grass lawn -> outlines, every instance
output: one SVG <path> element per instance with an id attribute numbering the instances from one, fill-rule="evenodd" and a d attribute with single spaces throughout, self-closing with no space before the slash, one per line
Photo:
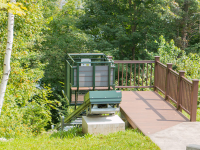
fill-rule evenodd
<path id="1" fill-rule="evenodd" d="M 106 135 L 100 135 L 96 136 L 87 134 L 85 135 L 82 134 L 82 129 L 80 128 L 75 128 L 70 131 L 66 132 L 62 132 L 47 134 L 39 135 L 35 137 L 24 138 L 16 139 L 12 139 L 4 142 L 0 141 L 0 149 L 9 150 L 30 150 L 28 149 L 35 150 L 61 150 L 72 149 L 77 150 L 82 149 L 86 150 L 95 149 L 110 150 L 119 149 L 130 150 L 128 149 L 139 150 L 158 150 L 160 149 L 156 144 L 151 141 L 149 137 L 145 136 L 141 133 L 136 130 L 130 129 L 128 129 L 124 132 L 119 132 Z"/>
<path id="2" fill-rule="evenodd" d="M 200 122 L 200 108 L 197 109 L 196 121 L 199 122 Z M 182 111 L 183 114 L 189 119 L 190 119 L 190 115 L 188 114 L 184 111 Z"/>
<path id="3" fill-rule="evenodd" d="M 197 111 L 196 121 L 200 122 L 200 108 L 198 108 Z"/>

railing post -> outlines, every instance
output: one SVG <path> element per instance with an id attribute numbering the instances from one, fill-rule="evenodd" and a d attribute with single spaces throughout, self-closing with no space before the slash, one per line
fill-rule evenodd
<path id="1" fill-rule="evenodd" d="M 199 80 L 197 79 L 193 79 L 192 81 L 192 85 L 191 100 L 191 109 L 190 120 L 191 122 L 195 122 L 196 120 L 197 107 L 198 93 L 198 86 Z"/>
<path id="2" fill-rule="evenodd" d="M 77 69 L 76 73 L 77 79 L 76 78 L 77 84 L 77 90 L 75 92 L 75 111 L 76 109 L 77 103 L 79 90 L 79 64 L 77 62 Z"/>
<path id="3" fill-rule="evenodd" d="M 111 74 L 111 63 L 109 63 L 108 66 L 108 90 L 110 90 L 110 86 Z"/>
<path id="4" fill-rule="evenodd" d="M 172 69 L 172 63 L 167 63 L 167 68 L 166 75 L 165 88 L 165 100 L 169 99 L 168 98 L 169 92 L 169 88 L 170 74 L 170 69 Z"/>
<path id="5" fill-rule="evenodd" d="M 93 92 L 95 89 L 95 62 L 93 65 Z"/>
<path id="6" fill-rule="evenodd" d="M 181 113 L 182 112 L 182 108 L 180 107 L 181 101 L 181 96 L 183 92 L 182 90 L 182 86 L 181 86 L 183 81 L 182 80 L 183 75 L 184 77 L 185 71 L 181 70 L 180 69 L 179 74 L 178 88 L 177 91 L 177 111 L 178 109 Z"/>
<path id="7" fill-rule="evenodd" d="M 112 56 L 107 56 L 108 59 L 112 60 Z"/>
<path id="8" fill-rule="evenodd" d="M 159 62 L 160 56 L 155 56 L 155 62 L 154 75 L 154 91 L 157 91 L 156 86 L 157 86 L 158 78 L 158 63 L 156 62 Z"/>
<path id="9" fill-rule="evenodd" d="M 61 119 L 61 131 L 63 131 L 64 127 L 64 116 L 62 116 Z"/>

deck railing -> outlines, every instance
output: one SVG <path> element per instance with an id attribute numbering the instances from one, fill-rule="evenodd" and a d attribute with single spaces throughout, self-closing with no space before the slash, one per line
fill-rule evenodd
<path id="1" fill-rule="evenodd" d="M 198 96 L 198 84 L 199 80 L 192 80 L 192 82 L 188 80 L 188 79 L 184 77 L 184 71 L 179 71 L 179 73 L 178 73 L 172 69 L 172 65 L 173 64 L 169 63 L 166 65 L 162 64 L 159 60 L 160 56 L 155 56 L 155 61 L 149 60 L 115 60 L 114 63 L 116 67 L 117 73 L 116 75 L 117 79 L 116 83 L 115 88 L 154 88 L 154 91 L 159 91 L 163 94 L 165 95 L 165 100 L 169 101 L 170 99 L 176 106 L 177 110 L 181 111 L 183 110 L 190 115 L 190 121 L 196 121 L 197 102 Z M 154 71 L 154 75 L 153 77 L 153 73 Z"/>
<path id="2" fill-rule="evenodd" d="M 166 76 L 167 66 L 159 62 L 157 62 L 156 66 L 157 68 L 155 70 L 154 85 L 155 91 L 156 89 L 156 88 L 164 94 L 165 94 L 165 90 L 166 84 L 165 79 L 166 81 Z"/>
<path id="3" fill-rule="evenodd" d="M 153 88 L 153 78 L 152 73 L 154 66 L 155 61 L 149 60 L 115 60 L 114 63 L 116 67 L 117 73 L 117 83 L 115 86 L 115 88 Z"/>
<path id="4" fill-rule="evenodd" d="M 171 63 L 169 68 L 169 63 L 168 65 L 168 70 L 167 68 L 168 73 L 167 78 L 168 79 L 166 84 L 167 84 L 166 92 L 165 97 L 165 99 L 169 98 L 171 100 L 176 104 L 177 104 L 178 98 L 177 100 L 179 85 L 179 74 L 175 71 L 171 69 L 172 65 Z"/>
<path id="5" fill-rule="evenodd" d="M 197 102 L 198 96 L 198 82 L 200 81 L 195 79 L 191 81 L 184 77 L 184 71 L 179 71 L 179 73 L 175 72 L 177 71 L 172 70 L 172 64 L 168 62 L 167 66 L 159 62 L 159 58 L 157 55 L 155 58 L 155 65 L 154 90 L 156 91 L 158 90 L 165 95 L 165 100 L 171 100 L 176 105 L 177 109 L 177 110 L 182 111 L 182 109 L 187 113 L 190 115 L 190 121 L 196 121 Z"/>

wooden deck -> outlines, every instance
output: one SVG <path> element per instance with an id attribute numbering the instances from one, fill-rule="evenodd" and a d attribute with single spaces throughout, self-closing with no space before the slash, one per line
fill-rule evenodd
<path id="1" fill-rule="evenodd" d="M 183 122 L 189 122 L 189 119 L 188 119 L 182 114 L 178 111 L 170 104 L 163 99 L 160 95 L 155 92 L 149 91 L 123 91 L 122 94 L 122 101 L 120 105 L 121 112 L 128 121 L 133 128 L 137 128 L 146 135 L 149 135 L 165 129 L 173 126 Z"/>
<path id="2" fill-rule="evenodd" d="M 77 104 L 82 104 L 84 101 L 84 95 L 86 94 L 80 94 L 79 93 L 78 98 Z M 72 94 L 71 104 L 75 104 L 75 94 Z"/>

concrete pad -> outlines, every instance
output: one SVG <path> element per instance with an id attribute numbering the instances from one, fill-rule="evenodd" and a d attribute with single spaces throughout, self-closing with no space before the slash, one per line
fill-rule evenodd
<path id="1" fill-rule="evenodd" d="M 169 128 L 153 134 L 149 135 L 149 136 L 153 142 L 157 144 L 161 149 L 162 150 L 185 150 L 187 145 L 193 144 L 200 145 L 200 122 L 184 122 Z"/>
<path id="2" fill-rule="evenodd" d="M 102 134 L 106 135 L 106 134 L 115 132 L 120 131 L 125 131 L 125 124 L 119 116 L 115 115 L 116 116 L 101 117 L 93 116 L 89 117 L 85 116 L 82 116 L 82 129 L 83 133 L 87 133 L 96 135 L 98 134 Z"/>

